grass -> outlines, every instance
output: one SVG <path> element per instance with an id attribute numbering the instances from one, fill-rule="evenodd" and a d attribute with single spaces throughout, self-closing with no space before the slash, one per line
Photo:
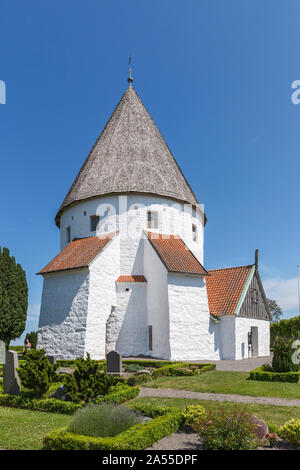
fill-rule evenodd
<path id="1" fill-rule="evenodd" d="M 52 430 L 69 424 L 70 416 L 61 414 L 41 412 L 34 411 L 0 407 L 0 449 L 37 450 L 42 448 L 42 439 L 46 433 Z"/>
<path id="2" fill-rule="evenodd" d="M 268 405 L 248 404 L 240 404 L 240 406 L 247 409 L 250 413 L 255 415 L 265 421 L 270 422 L 278 426 L 282 425 L 291 418 L 300 418 L 300 407 L 292 407 Z M 134 400 L 134 403 L 139 403 L 147 405 L 171 406 L 177 407 L 181 409 L 189 405 L 202 405 L 205 409 L 215 410 L 220 406 L 220 402 L 215 401 L 191 399 L 173 398 L 142 397 L 141 397 Z M 221 402 L 225 407 L 229 409 L 234 407 L 237 404 L 233 402 Z"/>
<path id="3" fill-rule="evenodd" d="M 260 381 L 248 380 L 249 372 L 223 371 L 210 371 L 198 376 L 184 377 L 160 377 L 153 381 L 144 385 L 152 388 L 167 388 L 181 390 L 185 390 L 197 392 L 202 392 L 258 396 L 288 398 L 300 398 L 300 384 L 275 382 Z"/>

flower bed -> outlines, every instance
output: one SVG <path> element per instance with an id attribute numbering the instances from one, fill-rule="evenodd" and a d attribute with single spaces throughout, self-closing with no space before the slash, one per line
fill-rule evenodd
<path id="1" fill-rule="evenodd" d="M 28 409 L 38 411 L 42 411 L 66 414 L 73 414 L 78 409 L 85 405 L 78 404 L 66 401 L 58 400 L 52 398 L 46 399 L 31 399 L 21 396 L 10 395 L 4 394 L 0 394 L 0 406 L 4 406 L 16 408 Z M 113 393 L 109 394 L 98 399 L 96 403 L 106 402 L 120 404 L 137 397 L 139 393 L 139 387 L 128 387 L 129 388 Z"/>
<path id="2" fill-rule="evenodd" d="M 166 408 L 164 413 L 147 422 L 136 425 L 114 437 L 97 438 L 79 435 L 68 432 L 66 428 L 59 429 L 51 432 L 46 435 L 43 440 L 44 448 L 52 450 L 142 450 L 153 445 L 156 442 L 164 437 L 173 433 L 179 428 L 183 421 L 182 413 L 178 410 L 170 411 Z"/>
<path id="3" fill-rule="evenodd" d="M 281 372 L 281 373 L 269 371 L 265 371 L 263 366 L 261 366 L 251 371 L 250 374 L 249 379 L 251 380 L 268 381 L 281 382 L 285 382 L 298 383 L 300 375 L 300 372 Z"/>

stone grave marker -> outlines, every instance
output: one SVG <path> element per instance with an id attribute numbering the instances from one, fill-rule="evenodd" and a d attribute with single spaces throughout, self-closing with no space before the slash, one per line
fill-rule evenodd
<path id="1" fill-rule="evenodd" d="M 47 355 L 47 357 L 50 363 L 54 365 L 56 364 L 56 356 L 52 355 Z"/>
<path id="2" fill-rule="evenodd" d="M 10 350 L 6 352 L 6 360 L 3 366 L 3 388 L 4 394 L 16 395 L 20 395 L 20 380 L 16 370 L 19 366 L 18 359 L 18 355 L 16 351 Z"/>
<path id="3" fill-rule="evenodd" d="M 122 371 L 122 357 L 120 353 L 116 351 L 110 351 L 107 355 L 107 374 L 114 375 L 121 375 Z"/>

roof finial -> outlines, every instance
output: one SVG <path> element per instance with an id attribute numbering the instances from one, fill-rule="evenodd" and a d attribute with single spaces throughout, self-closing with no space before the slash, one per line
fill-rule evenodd
<path id="1" fill-rule="evenodd" d="M 258 261 L 259 251 L 257 248 L 255 251 L 255 267 L 257 271 L 258 269 Z"/>
<path id="2" fill-rule="evenodd" d="M 132 57 L 130 54 L 129 59 L 129 63 L 128 61 L 129 67 L 129 75 L 128 80 L 129 86 L 132 86 L 133 79 L 131 74 L 132 72 L 131 65 Z"/>

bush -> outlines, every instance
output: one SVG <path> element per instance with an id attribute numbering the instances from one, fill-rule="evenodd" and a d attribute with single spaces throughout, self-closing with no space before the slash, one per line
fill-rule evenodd
<path id="1" fill-rule="evenodd" d="M 17 396 L 5 394 L 0 394 L 0 406 L 34 410 L 37 411 L 42 411 L 66 414 L 72 414 L 77 410 L 81 408 L 83 404 L 78 404 L 66 401 L 59 400 L 51 398 L 47 399 L 34 399 L 21 395 Z M 127 386 L 127 388 L 107 395 L 98 400 L 97 403 L 104 403 L 102 402 L 120 404 L 137 397 L 139 393 L 139 387 L 131 387 Z"/>
<path id="2" fill-rule="evenodd" d="M 298 372 L 288 372 L 278 373 L 264 370 L 263 366 L 262 366 L 255 369 L 250 372 L 249 380 L 254 380 L 264 381 L 281 382 L 285 382 L 298 383 L 300 375 L 300 373 Z"/>
<path id="3" fill-rule="evenodd" d="M 297 366 L 292 362 L 293 349 L 292 348 L 292 340 L 278 338 L 274 343 L 273 348 L 273 352 L 272 367 L 274 371 L 279 373 L 290 372 L 294 372 L 297 370 Z"/>
<path id="4" fill-rule="evenodd" d="M 102 371 L 99 363 L 91 360 L 90 356 L 87 352 L 87 359 L 79 358 L 74 362 L 75 370 L 73 374 L 64 376 L 64 387 L 66 392 L 74 402 L 80 403 L 81 402 L 88 403 L 96 400 L 99 396 L 107 394 L 110 388 L 111 387 L 121 381 L 125 382 L 125 379 L 120 378 L 107 375 L 106 373 Z"/>
<path id="5" fill-rule="evenodd" d="M 148 404 L 136 402 L 132 402 L 127 404 L 126 403 L 126 407 L 132 409 L 141 413 L 145 416 L 152 417 L 150 418 L 155 418 L 159 416 L 162 416 L 168 413 L 178 411 L 178 408 L 174 407 L 166 407 L 158 405 Z"/>
<path id="6" fill-rule="evenodd" d="M 200 419 L 204 418 L 206 413 L 206 410 L 200 405 L 192 405 L 186 407 L 183 413 L 183 417 L 187 425 L 191 426 L 195 425 L 198 421 Z"/>
<path id="7" fill-rule="evenodd" d="M 215 369 L 216 365 L 214 364 L 206 364 L 184 363 L 177 363 L 165 366 L 157 369 L 153 371 L 152 378 L 156 378 L 160 376 L 189 376 L 196 375 Z"/>
<path id="8" fill-rule="evenodd" d="M 23 387 L 29 390 L 32 396 L 39 398 L 43 397 L 49 389 L 50 385 L 57 380 L 57 375 L 56 373 L 57 365 L 51 364 L 45 355 L 45 351 L 42 349 L 40 350 L 35 350 L 27 351 L 26 356 L 26 361 L 23 362 L 17 370 Z"/>
<path id="9" fill-rule="evenodd" d="M 153 445 L 157 441 L 174 432 L 179 428 L 183 421 L 182 414 L 178 409 L 176 411 L 162 415 L 144 423 L 138 424 L 123 432 L 113 437 L 100 438 L 83 436 L 67 432 L 65 428 L 53 431 L 46 435 L 43 440 L 45 449 L 59 450 L 142 450 Z"/>
<path id="10" fill-rule="evenodd" d="M 206 450 L 248 450 L 255 449 L 259 443 L 254 433 L 255 428 L 254 424 L 251 420 L 251 416 L 246 410 L 246 409 L 235 406 L 234 410 L 229 410 L 224 407 L 224 405 L 222 405 L 216 410 L 206 410 L 206 413 L 202 414 L 193 422 L 192 426 L 195 431 L 199 433 L 203 441 Z"/>
<path id="11" fill-rule="evenodd" d="M 139 374 L 141 375 L 136 375 L 128 378 L 127 381 L 128 385 L 133 386 L 145 383 L 152 380 L 152 376 L 148 374 Z"/>
<path id="12" fill-rule="evenodd" d="M 145 369 L 145 365 L 144 368 L 142 365 L 136 364 L 127 364 L 129 365 L 125 365 L 125 372 L 135 373 L 136 372 L 140 370 L 144 370 Z"/>
<path id="13" fill-rule="evenodd" d="M 112 404 L 103 403 L 96 405 L 89 405 L 77 411 L 69 424 L 68 431 L 77 434 L 96 437 L 113 437 L 118 434 L 141 422 L 142 416 L 138 414 L 134 411 L 122 406 L 117 407 Z"/>
<path id="14" fill-rule="evenodd" d="M 279 428 L 278 433 L 279 434 L 281 438 L 285 439 L 290 442 L 299 445 L 300 443 L 300 419 L 291 419 L 282 426 Z"/>

